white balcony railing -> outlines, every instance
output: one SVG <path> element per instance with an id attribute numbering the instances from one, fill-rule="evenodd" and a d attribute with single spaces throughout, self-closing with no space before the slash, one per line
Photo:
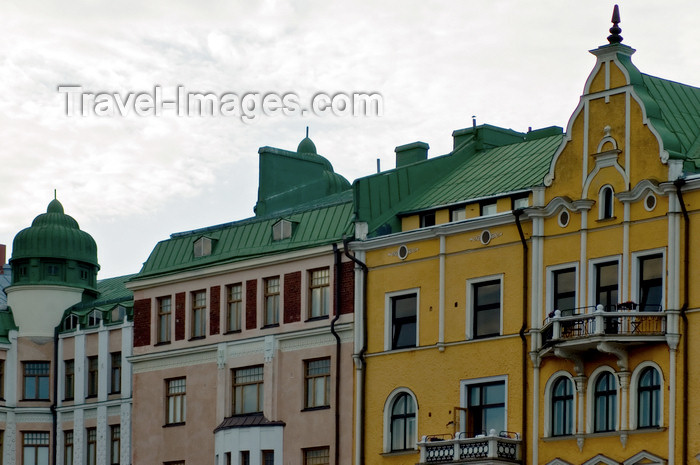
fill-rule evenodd
<path id="1" fill-rule="evenodd" d="M 420 452 L 420 464 L 441 463 L 450 463 L 459 464 L 490 459 L 490 463 L 517 463 L 521 461 L 521 441 L 519 433 L 498 432 L 492 429 L 489 435 L 478 435 L 474 437 L 465 437 L 465 433 L 457 433 L 454 437 L 432 436 L 424 436 L 418 444 Z"/>

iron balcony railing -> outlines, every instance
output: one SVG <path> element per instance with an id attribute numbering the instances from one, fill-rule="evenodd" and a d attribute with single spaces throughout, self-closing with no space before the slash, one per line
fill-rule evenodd
<path id="1" fill-rule="evenodd" d="M 488 435 L 483 434 L 473 435 L 461 432 L 454 435 L 436 435 L 424 436 L 418 444 L 420 452 L 420 464 L 443 464 L 447 463 L 454 464 L 467 464 L 472 462 L 488 460 L 488 463 L 521 463 L 521 441 L 520 434 L 505 431 L 498 433 L 492 429 Z"/>
<path id="2" fill-rule="evenodd" d="M 543 345 L 551 344 L 556 341 L 569 340 L 599 335 L 644 336 L 666 334 L 666 314 L 662 312 L 660 306 L 646 306 L 644 311 L 638 311 L 637 303 L 627 302 L 605 308 L 601 305 L 553 312 L 545 321 L 541 332 Z"/>

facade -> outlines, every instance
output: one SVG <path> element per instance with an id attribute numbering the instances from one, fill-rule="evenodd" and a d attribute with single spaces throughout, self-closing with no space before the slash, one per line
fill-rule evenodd
<path id="1" fill-rule="evenodd" d="M 255 217 L 221 225 L 175 234 L 157 245 L 139 273 L 128 285 L 135 297 L 134 371 L 133 464 L 301 464 L 350 463 L 352 432 L 353 262 L 343 254 L 343 235 L 352 235 L 352 191 L 348 182 L 334 172 L 327 160 L 317 154 L 313 142 L 306 137 L 295 152 L 266 147 L 260 149 L 260 185 Z"/>
<path id="2" fill-rule="evenodd" d="M 65 214 L 60 201 L 53 199 L 44 213 L 36 217 L 31 226 L 19 232 L 13 241 L 11 285 L 5 289 L 8 305 L 0 309 L 0 436 L 2 442 L 2 463 L 30 465 L 67 464 L 130 464 L 130 439 L 131 381 L 128 358 L 131 354 L 132 306 L 131 294 L 124 286 L 125 277 L 97 281 L 98 264 L 96 244 L 90 235 L 80 230 L 77 221 Z"/>
<path id="3" fill-rule="evenodd" d="M 6 307 L 7 303 L 7 297 L 4 291 L 4 288 L 10 285 L 11 279 L 11 270 L 10 266 L 6 262 L 6 247 L 4 244 L 0 244 L 0 308 Z"/>
<path id="4" fill-rule="evenodd" d="M 635 50 L 621 43 L 617 6 L 608 44 L 591 51 L 597 60 L 564 133 L 556 128 L 520 133 L 484 125 L 453 132 L 454 150 L 446 156 L 427 159 L 427 144 L 416 143 L 396 148 L 398 168 L 355 181 L 356 237 L 351 249 L 366 268 L 357 270 L 356 297 L 355 352 L 355 463 L 408 463 L 594 465 L 605 464 L 688 464 L 700 459 L 700 428 L 692 413 L 698 411 L 700 371 L 694 357 L 699 353 L 700 295 L 693 285 L 699 253 L 692 244 L 699 217 L 700 92 L 698 88 L 642 74 L 630 60 Z"/>

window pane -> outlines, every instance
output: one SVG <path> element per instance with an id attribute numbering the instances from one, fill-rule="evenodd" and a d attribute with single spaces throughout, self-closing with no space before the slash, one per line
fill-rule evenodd
<path id="1" fill-rule="evenodd" d="M 505 408 L 503 407 L 484 408 L 484 430 L 488 433 L 493 428 L 497 433 L 501 431 L 505 430 L 504 419 L 505 421 Z"/>

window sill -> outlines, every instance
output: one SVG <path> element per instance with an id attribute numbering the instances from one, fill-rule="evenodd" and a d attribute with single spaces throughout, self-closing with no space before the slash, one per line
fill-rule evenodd
<path id="1" fill-rule="evenodd" d="M 331 408 L 330 405 L 323 405 L 325 406 L 307 407 L 301 410 L 301 412 L 306 412 L 324 410 L 328 410 Z"/>
<path id="2" fill-rule="evenodd" d="M 601 223 L 610 222 L 617 220 L 617 217 L 615 216 L 611 216 L 613 217 L 605 218 L 600 218 L 596 220 L 597 223 Z"/>
<path id="3" fill-rule="evenodd" d="M 176 423 L 171 423 L 163 425 L 163 428 L 167 428 L 174 427 L 183 426 L 187 423 L 183 422 L 178 422 Z"/>
<path id="4" fill-rule="evenodd" d="M 20 402 L 50 402 L 50 399 L 21 399 Z"/>
<path id="5" fill-rule="evenodd" d="M 265 329 L 276 328 L 280 326 L 280 324 L 278 323 L 273 323 L 275 324 L 270 324 L 262 326 L 261 329 Z"/>
<path id="6" fill-rule="evenodd" d="M 328 320 L 329 319 L 329 315 L 322 315 L 320 316 L 312 317 L 304 321 L 306 322 L 304 323 L 309 322 L 324 320 Z"/>
<path id="7" fill-rule="evenodd" d="M 381 456 L 386 457 L 397 456 L 418 454 L 420 452 L 416 449 L 406 449 L 408 450 L 393 451 L 385 452 L 380 454 Z"/>
<path id="8" fill-rule="evenodd" d="M 243 331 L 240 329 L 236 330 L 230 330 L 225 332 L 224 335 L 237 334 L 241 333 Z"/>
<path id="9" fill-rule="evenodd" d="M 607 437 L 615 437 L 620 436 L 623 434 L 627 435 L 634 434 L 657 433 L 665 432 L 668 428 L 664 427 L 652 427 L 650 428 L 642 428 L 631 430 L 620 430 L 604 432 L 600 432 L 577 434 L 561 436 L 555 436 L 543 437 L 542 440 L 546 442 L 553 442 L 565 440 L 588 439 Z"/>
<path id="10" fill-rule="evenodd" d="M 171 344 L 171 341 L 161 341 L 163 342 L 158 342 L 154 344 L 155 347 L 169 345 Z"/>
<path id="11" fill-rule="evenodd" d="M 206 336 L 204 335 L 200 335 L 202 336 L 194 336 L 189 339 L 188 338 L 188 342 L 193 341 L 205 339 Z"/>

